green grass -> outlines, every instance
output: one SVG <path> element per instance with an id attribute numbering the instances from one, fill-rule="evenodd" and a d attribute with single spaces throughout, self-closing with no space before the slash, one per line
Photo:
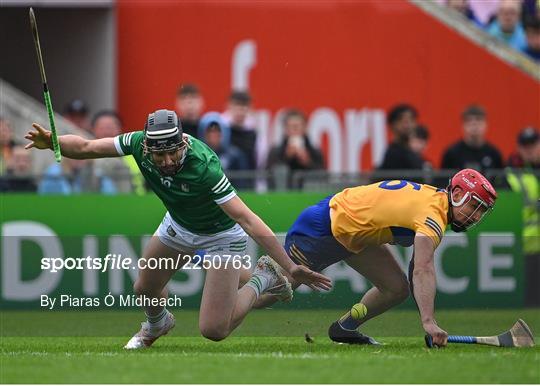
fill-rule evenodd
<path id="1" fill-rule="evenodd" d="M 364 330 L 383 342 L 384 346 L 374 347 L 337 345 L 330 342 L 325 333 L 328 324 L 339 316 L 339 311 L 295 311 L 263 310 L 250 314 L 243 325 L 231 338 L 217 344 L 197 336 L 197 312 L 181 310 L 176 312 L 177 328 L 169 335 L 159 340 L 151 349 L 140 352 L 125 352 L 121 347 L 137 328 L 142 313 L 101 311 L 87 312 L 1 312 L 0 383 L 540 383 L 540 351 L 538 347 L 527 349 L 509 349 L 472 345 L 451 345 L 445 349 L 429 350 L 425 349 L 416 311 L 394 311 L 366 324 Z M 525 319 L 535 333 L 540 331 L 540 310 L 466 310 L 438 312 L 439 323 L 452 334 L 494 335 L 508 329 L 519 316 Z M 314 337 L 315 343 L 307 344 L 302 337 L 306 331 Z"/>

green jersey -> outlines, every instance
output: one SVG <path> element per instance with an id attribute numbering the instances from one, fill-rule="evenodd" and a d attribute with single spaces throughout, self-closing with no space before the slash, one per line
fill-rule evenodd
<path id="1" fill-rule="evenodd" d="M 120 155 L 133 155 L 142 174 L 153 191 L 161 200 L 176 223 L 196 234 L 213 234 L 232 228 L 235 223 L 218 205 L 226 202 L 236 196 L 236 191 L 224 174 L 218 157 L 206 144 L 186 134 L 188 145 L 184 154 L 182 168 L 175 176 L 162 176 L 149 157 L 144 155 L 143 146 L 144 134 L 142 130 L 118 135 L 114 140 L 116 149 Z"/>

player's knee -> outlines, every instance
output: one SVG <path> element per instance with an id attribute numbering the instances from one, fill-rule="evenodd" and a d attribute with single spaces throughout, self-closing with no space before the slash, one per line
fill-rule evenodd
<path id="1" fill-rule="evenodd" d="M 217 342 L 225 339 L 229 334 L 229 330 L 228 328 L 224 326 L 214 325 L 208 325 L 204 326 L 201 326 L 200 329 L 201 334 L 206 338 L 210 340 L 215 341 Z"/>

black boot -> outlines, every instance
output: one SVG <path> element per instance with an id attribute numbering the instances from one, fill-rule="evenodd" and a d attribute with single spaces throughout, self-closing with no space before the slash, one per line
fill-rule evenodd
<path id="1" fill-rule="evenodd" d="M 329 337 L 332 341 L 340 343 L 355 344 L 380 345 L 379 343 L 372 338 L 366 335 L 362 334 L 356 330 L 352 331 L 343 329 L 336 320 L 329 328 L 328 333 Z"/>

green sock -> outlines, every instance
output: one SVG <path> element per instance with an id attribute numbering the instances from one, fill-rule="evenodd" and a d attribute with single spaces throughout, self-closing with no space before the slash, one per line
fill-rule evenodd
<path id="1" fill-rule="evenodd" d="M 267 278 L 261 275 L 254 275 L 246 284 L 246 285 L 254 290 L 257 298 L 266 290 L 268 286 L 268 282 L 269 282 Z"/>
<path id="2" fill-rule="evenodd" d="M 154 327 L 162 327 L 165 321 L 165 317 L 167 313 L 167 309 L 164 307 L 161 312 L 160 311 L 157 315 L 151 316 L 147 314 L 146 313 L 147 320 L 153 328 Z"/>

